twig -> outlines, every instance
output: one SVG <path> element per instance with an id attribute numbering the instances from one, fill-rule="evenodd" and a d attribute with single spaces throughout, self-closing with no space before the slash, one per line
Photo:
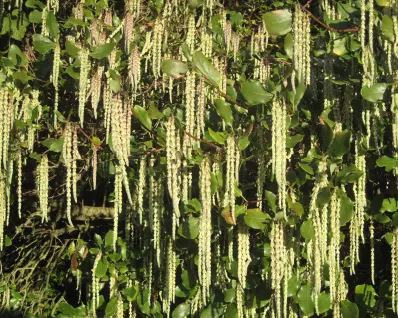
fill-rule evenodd
<path id="1" fill-rule="evenodd" d="M 104 150 L 103 149 L 100 145 L 96 145 L 92 140 L 92 139 L 78 124 L 74 123 L 73 123 L 84 136 L 91 141 L 91 142 L 94 146 L 95 147 L 100 150 Z"/>
<path id="2" fill-rule="evenodd" d="M 214 144 L 210 142 L 199 138 L 191 134 L 182 128 L 182 126 L 180 126 L 180 128 L 183 132 L 183 133 L 192 138 L 198 141 L 206 144 L 214 148 L 215 148 L 218 152 L 221 148 Z"/>
<path id="3" fill-rule="evenodd" d="M 330 31 L 336 32 L 339 33 L 357 32 L 361 29 L 358 27 L 343 29 L 336 29 L 332 27 L 329 26 L 316 17 L 305 7 L 301 5 L 300 4 L 301 9 L 307 13 L 311 18 L 326 29 Z"/>
<path id="4" fill-rule="evenodd" d="M 310 8 L 309 7 L 313 0 L 308 0 L 307 3 L 302 7 L 306 8 Z"/>

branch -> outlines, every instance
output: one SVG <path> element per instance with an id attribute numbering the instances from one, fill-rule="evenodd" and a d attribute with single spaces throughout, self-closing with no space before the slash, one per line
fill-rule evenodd
<path id="1" fill-rule="evenodd" d="M 305 12 L 315 21 L 326 29 L 330 31 L 331 31 L 339 33 L 357 32 L 361 29 L 358 27 L 351 28 L 345 29 L 336 29 L 332 27 L 329 26 L 316 17 L 305 7 L 308 3 L 307 1 L 307 4 L 304 6 L 300 5 L 301 9 Z M 309 2 L 310 4 L 311 0 Z"/>
<path id="2" fill-rule="evenodd" d="M 218 152 L 221 148 L 214 144 L 210 142 L 199 138 L 195 136 L 194 136 L 182 128 L 182 126 L 180 126 L 180 128 L 184 133 L 185 134 L 190 137 L 198 141 L 206 144 L 214 148 L 215 148 Z"/>
<path id="3" fill-rule="evenodd" d="M 94 146 L 95 147 L 100 150 L 104 150 L 103 149 L 100 145 L 93 144 L 95 143 L 93 142 L 91 137 L 77 124 L 75 123 L 71 123 L 74 124 L 81 133 L 88 139 L 89 139 Z"/>
<path id="4" fill-rule="evenodd" d="M 307 3 L 302 7 L 305 8 L 309 8 L 309 7 L 313 0 L 308 0 Z"/>

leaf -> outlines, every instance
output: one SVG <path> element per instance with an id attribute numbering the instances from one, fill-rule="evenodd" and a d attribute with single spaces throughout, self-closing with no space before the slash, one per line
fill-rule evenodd
<path id="1" fill-rule="evenodd" d="M 235 300 L 236 292 L 236 288 L 229 288 L 224 291 L 224 302 L 229 303 L 234 302 Z"/>
<path id="2" fill-rule="evenodd" d="M 331 197 L 330 190 L 328 187 L 323 187 L 318 193 L 317 197 L 316 202 L 319 207 L 321 207 L 328 203 L 329 203 Z"/>
<path id="3" fill-rule="evenodd" d="M 309 174 L 312 175 L 314 175 L 314 171 L 312 167 L 308 164 L 300 162 L 299 164 L 298 162 L 298 166 L 303 170 Z"/>
<path id="4" fill-rule="evenodd" d="M 349 164 L 351 165 L 346 166 L 337 174 L 337 178 L 340 182 L 345 183 L 353 183 L 357 181 L 363 174 L 363 172 L 357 169 L 357 167 L 353 164 Z"/>
<path id="5" fill-rule="evenodd" d="M 245 222 L 247 226 L 254 229 L 263 230 L 265 229 L 265 222 L 270 219 L 269 215 L 263 212 L 259 209 L 247 209 L 246 214 L 244 217 Z"/>
<path id="6" fill-rule="evenodd" d="M 59 139 L 54 141 L 49 148 L 49 150 L 55 152 L 59 153 L 62 152 L 63 148 L 64 141 L 64 137 L 60 137 Z"/>
<path id="7" fill-rule="evenodd" d="M 264 191 L 268 206 L 270 207 L 273 212 L 276 212 L 276 195 L 272 192 L 267 190 L 265 191 Z"/>
<path id="8" fill-rule="evenodd" d="M 102 278 L 106 273 L 108 269 L 108 263 L 105 257 L 102 257 L 98 263 L 98 264 L 95 271 L 95 276 L 99 278 Z"/>
<path id="9" fill-rule="evenodd" d="M 117 296 L 113 296 L 108 303 L 105 309 L 105 314 L 109 317 L 116 315 L 116 314 L 118 310 L 118 305 Z"/>
<path id="10" fill-rule="evenodd" d="M 321 150 L 324 152 L 326 152 L 332 143 L 334 136 L 334 132 L 333 130 L 328 123 L 324 122 L 324 124 L 322 125 L 320 125 L 320 134 Z"/>
<path id="11" fill-rule="evenodd" d="M 371 102 L 376 102 L 383 99 L 384 94 L 388 86 L 387 84 L 383 83 L 377 83 L 369 87 L 367 86 L 363 86 L 361 90 L 361 94 L 364 99 Z"/>
<path id="12" fill-rule="evenodd" d="M 389 212 L 393 212 L 397 211 L 397 203 L 395 199 L 396 198 L 385 198 L 384 200 L 383 198 L 382 206 L 380 210 L 380 212 L 385 212 L 385 211 Z"/>
<path id="13" fill-rule="evenodd" d="M 113 43 L 105 43 L 94 48 L 93 52 L 89 55 L 96 59 L 101 59 L 106 57 L 110 55 L 113 50 L 115 46 L 115 44 Z"/>
<path id="14" fill-rule="evenodd" d="M 33 45 L 36 51 L 37 51 L 42 54 L 48 53 L 51 50 L 55 48 L 56 44 L 56 43 L 51 40 L 47 37 L 41 34 L 34 34 L 33 37 Z"/>
<path id="15" fill-rule="evenodd" d="M 348 300 L 344 300 L 340 302 L 340 306 L 341 312 L 343 318 L 358 318 L 359 316 L 359 310 L 356 304 L 351 302 Z"/>
<path id="16" fill-rule="evenodd" d="M 300 232 L 301 236 L 305 239 L 306 242 L 312 241 L 310 240 L 314 239 L 315 234 L 314 227 L 312 221 L 313 220 L 308 219 L 301 224 L 300 228 Z"/>
<path id="17" fill-rule="evenodd" d="M 245 137 L 240 138 L 238 142 L 240 152 L 241 151 L 242 151 L 248 147 L 250 143 L 250 141 L 248 137 L 247 136 L 243 136 Z"/>
<path id="18" fill-rule="evenodd" d="M 41 23 L 42 21 L 42 11 L 34 10 L 29 13 L 29 22 L 34 23 Z"/>
<path id="19" fill-rule="evenodd" d="M 138 293 L 138 290 L 136 288 L 132 287 L 127 287 L 127 288 L 122 291 L 122 292 L 128 301 L 130 302 L 134 301 L 137 297 Z"/>
<path id="20" fill-rule="evenodd" d="M 297 134 L 293 136 L 288 136 L 286 142 L 286 147 L 289 148 L 293 148 L 295 147 L 297 143 L 301 142 L 303 139 L 304 135 L 298 134 Z"/>
<path id="21" fill-rule="evenodd" d="M 331 305 L 330 298 L 330 294 L 325 292 L 322 292 L 318 297 L 318 313 L 321 314 L 325 313 L 330 309 Z"/>
<path id="22" fill-rule="evenodd" d="M 192 56 L 192 62 L 197 69 L 210 81 L 217 87 L 219 87 L 221 77 L 220 73 L 216 70 L 206 57 L 201 52 L 197 51 L 195 51 Z"/>
<path id="23" fill-rule="evenodd" d="M 296 294 L 300 287 L 301 283 L 300 277 L 299 277 L 297 273 L 293 275 L 292 275 L 288 281 L 287 294 L 288 297 L 293 296 Z"/>
<path id="24" fill-rule="evenodd" d="M 105 236 L 105 247 L 112 247 L 113 245 L 113 232 L 111 229 L 110 232 L 109 230 Z"/>
<path id="25" fill-rule="evenodd" d="M 230 106 L 225 100 L 221 99 L 216 99 L 215 101 L 215 105 L 217 112 L 222 118 L 227 125 L 232 126 L 233 122 L 233 117 L 232 110 Z"/>
<path id="26" fill-rule="evenodd" d="M 393 20 L 387 15 L 383 15 L 382 21 L 381 24 L 381 29 L 382 33 L 386 39 L 387 38 L 390 42 L 394 42 L 394 31 Z"/>
<path id="27" fill-rule="evenodd" d="M 57 308 L 62 314 L 68 317 L 74 317 L 75 315 L 75 311 L 74 307 L 69 304 L 65 302 L 58 304 Z"/>
<path id="28" fill-rule="evenodd" d="M 263 16 L 263 21 L 265 25 L 266 29 L 270 35 L 284 35 L 291 31 L 292 21 L 292 15 L 289 10 L 285 9 L 286 10 L 277 10 L 270 12 L 265 13 Z"/>
<path id="29" fill-rule="evenodd" d="M 8 235 L 5 235 L 4 240 L 4 246 L 7 247 L 11 246 L 12 245 L 12 241 Z"/>
<path id="30" fill-rule="evenodd" d="M 220 132 L 216 132 L 214 131 L 210 128 L 208 128 L 208 131 L 210 136 L 213 140 L 219 144 L 223 145 L 225 142 L 226 138 L 224 134 L 225 133 Z"/>
<path id="31" fill-rule="evenodd" d="M 333 157 L 341 157 L 348 152 L 350 148 L 351 136 L 351 132 L 347 130 L 346 130 L 336 133 L 335 137 L 328 151 L 329 155 Z"/>
<path id="32" fill-rule="evenodd" d="M 46 26 L 49 33 L 54 39 L 57 39 L 59 32 L 59 25 L 55 16 L 53 12 L 52 11 L 48 11 L 46 21 Z"/>
<path id="33" fill-rule="evenodd" d="M 188 71 L 188 67 L 187 64 L 181 61 L 172 59 L 164 60 L 161 66 L 162 71 L 172 78 L 177 79 L 183 77 L 186 72 Z"/>
<path id="34" fill-rule="evenodd" d="M 265 103 L 272 99 L 273 95 L 271 93 L 267 92 L 259 81 L 245 81 L 241 83 L 242 94 L 245 99 L 249 104 L 254 105 Z"/>
<path id="35" fill-rule="evenodd" d="M 66 52 L 72 57 L 75 58 L 78 56 L 80 50 L 76 47 L 74 43 L 68 40 L 65 43 Z"/>
<path id="36" fill-rule="evenodd" d="M 293 38 L 294 40 L 292 33 L 288 33 L 285 37 L 284 42 L 284 49 L 287 56 L 291 59 L 293 58 Z"/>
<path id="37" fill-rule="evenodd" d="M 221 216 L 225 219 L 226 223 L 231 225 L 235 225 L 234 219 L 232 215 L 230 205 L 225 206 L 221 212 Z"/>
<path id="38" fill-rule="evenodd" d="M 189 217 L 181 223 L 178 229 L 178 234 L 185 238 L 190 239 L 195 239 L 198 237 L 199 233 L 199 219 L 195 217 Z"/>
<path id="39" fill-rule="evenodd" d="M 375 297 L 376 293 L 372 285 L 364 284 L 362 285 L 357 285 L 355 288 L 355 301 L 359 306 L 372 308 L 376 305 L 376 301 Z"/>
<path id="40" fill-rule="evenodd" d="M 180 304 L 174 309 L 174 310 L 172 313 L 172 318 L 184 318 L 189 316 L 191 308 L 190 304 L 189 304 L 185 302 Z"/>
<path id="41" fill-rule="evenodd" d="M 23 66 L 25 65 L 27 61 L 26 57 L 19 47 L 13 44 L 12 44 L 9 49 L 8 52 L 8 57 L 12 62 L 15 66 Z"/>
<path id="42" fill-rule="evenodd" d="M 339 193 L 341 201 L 340 202 L 340 224 L 341 226 L 345 225 L 348 221 L 350 221 L 353 215 L 354 211 L 354 207 L 353 203 L 347 195 L 346 193 L 345 193 L 340 189 Z"/>
<path id="43" fill-rule="evenodd" d="M 301 287 L 297 295 L 297 297 L 300 308 L 304 314 L 304 315 L 309 316 L 313 315 L 314 311 L 314 304 L 311 295 L 311 288 L 309 284 L 308 284 L 301 286 Z"/>
<path id="44" fill-rule="evenodd" d="M 376 165 L 379 167 L 385 167 L 385 170 L 388 172 L 394 169 L 398 168 L 398 160 L 397 158 L 393 158 L 386 156 L 382 156 L 382 157 L 376 160 Z"/>
<path id="45" fill-rule="evenodd" d="M 346 46 L 346 37 L 342 37 L 344 38 L 341 38 L 334 40 L 333 45 L 333 53 L 338 56 L 342 56 L 348 53 Z"/>
<path id="46" fill-rule="evenodd" d="M 143 124 L 143 126 L 150 130 L 152 129 L 152 122 L 146 109 L 140 106 L 136 105 L 137 106 L 134 106 L 133 112 L 138 120 Z"/>

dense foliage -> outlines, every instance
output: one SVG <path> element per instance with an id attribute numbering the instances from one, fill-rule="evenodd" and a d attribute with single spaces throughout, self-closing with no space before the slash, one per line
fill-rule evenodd
<path id="1" fill-rule="evenodd" d="M 398 205 L 397 200 L 398 130 L 398 3 L 394 0 L 265 1 L 261 0 L 80 0 L 0 0 L 0 188 L 1 310 L 3 316 L 60 317 L 133 317 L 137 316 L 208 317 L 394 317 L 398 311 Z"/>

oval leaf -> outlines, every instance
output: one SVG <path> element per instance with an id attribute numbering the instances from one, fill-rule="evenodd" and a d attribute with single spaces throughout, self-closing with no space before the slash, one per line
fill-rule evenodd
<path id="1" fill-rule="evenodd" d="M 233 122 L 233 117 L 232 110 L 230 106 L 225 100 L 221 99 L 216 99 L 215 102 L 215 106 L 217 110 L 217 112 L 222 118 L 227 125 L 232 126 Z"/>
<path id="2" fill-rule="evenodd" d="M 245 99 L 249 104 L 253 105 L 257 105 L 263 103 L 265 103 L 272 99 L 273 95 L 265 90 L 261 83 L 258 81 L 245 81 L 241 83 L 242 90 L 242 94 Z"/>
<path id="3" fill-rule="evenodd" d="M 135 106 L 133 111 L 136 117 L 143 125 L 145 127 L 150 130 L 152 129 L 152 122 L 146 109 L 140 106 Z"/>
<path id="4" fill-rule="evenodd" d="M 284 10 L 277 10 L 270 12 L 268 12 L 263 15 L 263 20 L 266 28 L 269 34 L 274 35 L 284 35 L 291 31 L 292 21 L 292 15 L 290 11 L 286 9 Z"/>
<path id="5" fill-rule="evenodd" d="M 169 76 L 175 79 L 181 78 L 188 70 L 188 68 L 187 64 L 181 61 L 172 59 L 171 59 L 163 61 L 161 68 L 163 72 L 167 74 Z"/>
<path id="6" fill-rule="evenodd" d="M 220 74 L 214 67 L 206 57 L 201 52 L 197 51 L 195 51 L 192 56 L 192 61 L 195 66 L 211 83 L 217 87 L 219 87 L 220 80 L 221 78 Z"/>
<path id="7" fill-rule="evenodd" d="M 383 83 L 377 83 L 369 87 L 367 86 L 363 86 L 361 90 L 361 94 L 364 99 L 371 102 L 376 102 L 383 99 L 383 96 L 388 86 L 387 84 Z"/>

